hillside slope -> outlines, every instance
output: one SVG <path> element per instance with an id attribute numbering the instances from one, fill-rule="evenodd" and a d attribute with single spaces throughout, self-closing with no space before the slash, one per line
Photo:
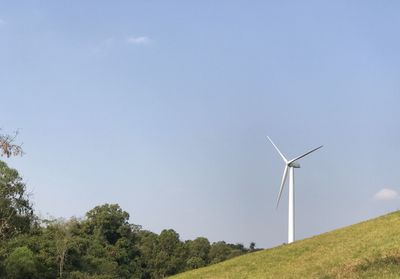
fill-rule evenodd
<path id="1" fill-rule="evenodd" d="M 310 238 L 295 242 L 289 245 L 282 245 L 278 247 L 245 255 L 214 265 L 177 275 L 170 278 L 179 279 L 214 278 L 236 278 L 240 279 L 249 278 L 400 278 L 400 210 L 384 216 Z"/>

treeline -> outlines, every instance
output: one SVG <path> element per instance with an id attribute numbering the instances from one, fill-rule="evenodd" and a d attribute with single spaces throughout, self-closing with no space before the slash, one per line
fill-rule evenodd
<path id="1" fill-rule="evenodd" d="M 94 208 L 86 213 L 85 217 L 81 219 L 73 218 L 65 220 L 42 220 L 35 215 L 27 194 L 25 185 L 17 171 L 8 167 L 4 162 L 0 161 L 0 278 L 17 279 L 42 279 L 67 278 L 71 279 L 152 278 L 163 278 L 181 272 L 205 266 L 256 250 L 253 242 L 248 249 L 241 244 L 229 244 L 222 241 L 211 244 L 205 237 L 200 237 L 193 240 L 181 241 L 178 233 L 171 229 L 163 231 L 159 234 L 144 230 L 138 225 L 129 223 L 129 214 L 123 210 L 116 204 L 105 204 Z"/>

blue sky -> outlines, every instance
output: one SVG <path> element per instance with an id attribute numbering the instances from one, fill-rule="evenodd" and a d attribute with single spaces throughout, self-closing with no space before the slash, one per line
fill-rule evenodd
<path id="1" fill-rule="evenodd" d="M 0 68 L 1 128 L 7 133 L 19 128 L 26 156 L 5 160 L 18 169 L 26 181 L 37 211 L 43 216 L 83 216 L 88 209 L 103 203 L 118 203 L 131 214 L 131 221 L 157 233 L 167 227 L 177 230 L 183 239 L 205 236 L 212 241 L 223 240 L 248 244 L 254 240 L 259 247 L 270 247 L 287 241 L 287 194 L 285 190 L 280 208 L 274 209 L 283 167 L 280 157 L 266 140 L 268 134 L 289 158 L 322 144 L 324 148 L 304 159 L 296 173 L 296 236 L 302 238 L 367 219 L 399 208 L 400 174 L 398 170 L 400 109 L 400 68 L 399 3 L 394 1 L 120 1 L 28 1 L 15 3 L 0 1 Z"/>

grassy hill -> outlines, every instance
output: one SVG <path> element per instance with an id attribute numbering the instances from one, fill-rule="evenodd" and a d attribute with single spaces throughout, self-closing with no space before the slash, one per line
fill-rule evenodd
<path id="1" fill-rule="evenodd" d="M 249 278 L 369 278 L 400 278 L 400 211 L 384 216 L 317 236 L 274 248 L 253 253 L 238 257 L 224 262 L 174 276 L 175 279 L 218 278 L 240 279 Z"/>

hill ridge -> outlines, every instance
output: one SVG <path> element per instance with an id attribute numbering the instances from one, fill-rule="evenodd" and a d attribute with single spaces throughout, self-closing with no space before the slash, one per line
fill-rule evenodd
<path id="1" fill-rule="evenodd" d="M 182 279 L 233 278 L 326 278 L 400 278 L 400 210 L 388 214 L 301 240 L 295 242 L 291 244 L 287 244 L 241 256 L 210 266 L 176 275 L 170 278 Z"/>

